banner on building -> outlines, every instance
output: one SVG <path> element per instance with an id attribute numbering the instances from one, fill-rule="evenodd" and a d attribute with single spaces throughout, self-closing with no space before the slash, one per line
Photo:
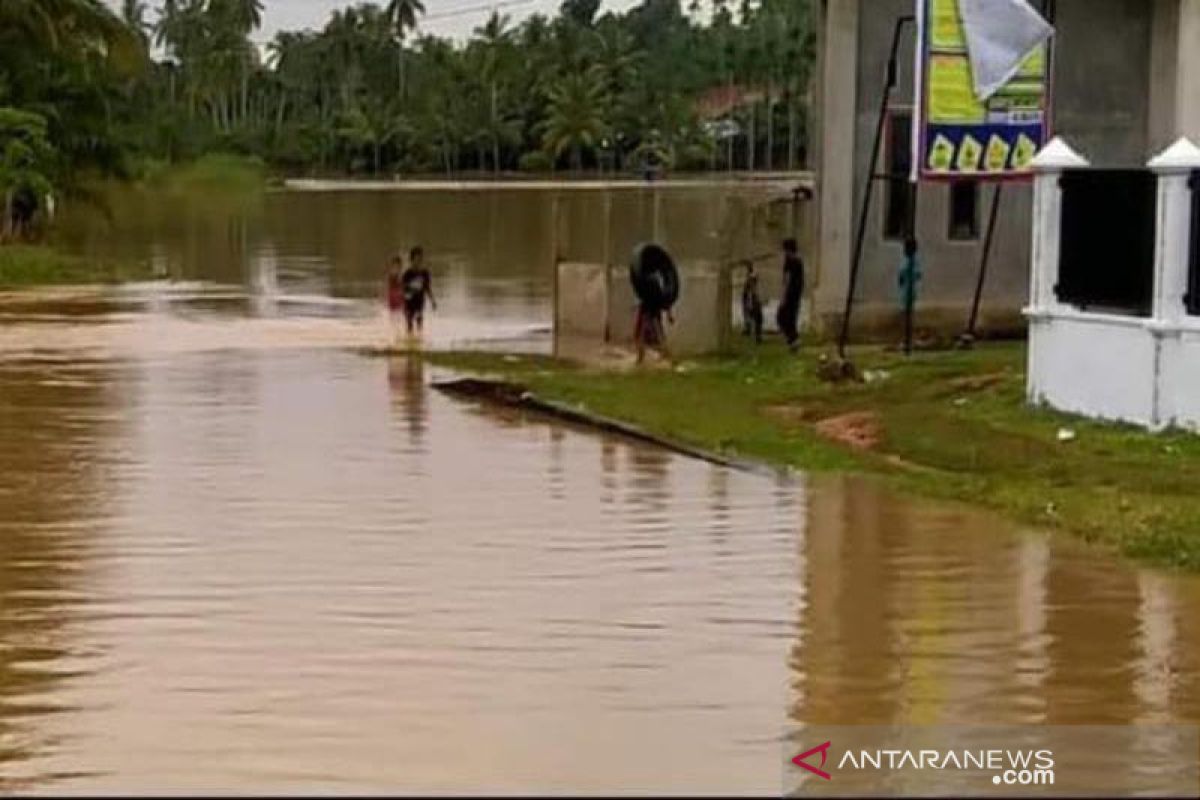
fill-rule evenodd
<path id="1" fill-rule="evenodd" d="M 918 39 L 916 72 L 917 76 L 913 171 L 913 180 L 966 178 L 996 180 L 1027 177 L 1032 160 L 1046 139 L 1048 126 L 1050 37 L 1054 30 L 1023 0 L 917 0 Z"/>

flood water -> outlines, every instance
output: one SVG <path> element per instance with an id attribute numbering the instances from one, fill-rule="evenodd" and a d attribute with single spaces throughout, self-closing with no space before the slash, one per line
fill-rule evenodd
<path id="1" fill-rule="evenodd" d="M 1081 545 L 1011 527 L 964 508 L 905 500 L 866 480 L 743 473 L 594 433 L 447 398 L 428 385 L 443 374 L 413 358 L 366 356 L 358 349 L 387 335 L 371 303 L 329 281 L 286 300 L 198 264 L 177 276 L 202 283 L 135 287 L 100 295 L 50 292 L 0 298 L 0 791 L 587 791 L 779 793 L 786 742 L 818 724 L 1108 724 L 1200 721 L 1200 580 L 1137 569 Z M 496 278 L 491 300 L 475 306 L 468 259 L 454 327 L 461 318 L 475 341 L 514 340 L 538 349 L 537 277 Z M 293 241 L 277 249 L 318 261 Z M 151 245 L 172 253 L 169 236 Z"/>

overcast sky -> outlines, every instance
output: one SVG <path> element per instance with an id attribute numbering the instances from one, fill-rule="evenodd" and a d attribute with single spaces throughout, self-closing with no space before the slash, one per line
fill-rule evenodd
<path id="1" fill-rule="evenodd" d="M 323 27 L 332 10 L 354 4 L 343 0 L 264 0 L 263 28 L 254 35 L 255 40 L 261 42 L 271 41 L 277 31 Z M 473 28 L 484 23 L 488 17 L 493 0 L 424 0 L 428 20 L 420 23 L 420 31 L 449 37 L 462 38 L 469 35 Z M 501 5 L 500 12 L 509 15 L 515 23 L 535 12 L 550 14 L 556 12 L 561 0 L 495 0 L 501 4 L 507 1 L 511 5 Z M 639 0 L 602 0 L 601 10 L 620 10 L 636 5 Z M 156 11 L 161 0 L 152 0 L 147 4 Z M 106 0 L 114 8 L 120 8 L 121 0 Z M 375 0 L 381 5 L 386 5 L 386 0 Z M 441 17 L 442 13 L 455 15 Z"/>

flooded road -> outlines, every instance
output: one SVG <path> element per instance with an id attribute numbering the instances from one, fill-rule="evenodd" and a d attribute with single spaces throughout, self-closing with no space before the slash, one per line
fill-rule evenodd
<path id="1" fill-rule="evenodd" d="M 428 388 L 437 372 L 414 359 L 362 355 L 383 330 L 371 303 L 320 291 L 267 309 L 243 285 L 210 283 L 132 288 L 102 295 L 47 293 L 0 300 L 0 791 L 685 792 L 780 793 L 783 755 L 819 724 L 1141 724 L 1200 721 L 1200 580 L 1133 568 L 1083 546 L 1010 527 L 965 508 L 907 501 L 863 479 L 746 474 L 574 428 L 452 400 Z M 457 312 L 481 341 L 513 333 L 463 306 Z M 538 350 L 537 319 L 512 316 L 517 339 Z M 1146 769 L 1167 769 L 1165 753 L 1138 754 Z"/>

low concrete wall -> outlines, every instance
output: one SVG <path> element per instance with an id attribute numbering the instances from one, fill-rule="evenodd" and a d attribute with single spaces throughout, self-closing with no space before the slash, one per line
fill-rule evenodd
<path id="1" fill-rule="evenodd" d="M 1161 366 L 1160 413 L 1165 423 L 1174 426 L 1200 432 L 1200 320 L 1196 320 L 1193 328 L 1165 332 L 1161 340 Z"/>
<path id="2" fill-rule="evenodd" d="M 1156 426 L 1155 397 L 1157 389 L 1156 337 L 1147 329 L 1147 319 L 1064 311 L 1030 314 L 1028 392 L 1030 402 L 1101 419 Z"/>
<path id="3" fill-rule="evenodd" d="M 606 329 L 608 296 L 607 275 L 603 265 L 575 262 L 565 262 L 557 265 L 555 293 L 555 335 L 572 338 L 603 339 L 606 335 Z"/>
<path id="4" fill-rule="evenodd" d="M 1171 427 L 1200 431 L 1200 319 L 1177 326 L 1146 318 L 1130 318 L 1060 309 L 1051 312 L 1030 313 L 1030 333 L 1028 395 L 1031 402 L 1100 419 L 1133 423 L 1156 430 Z"/>
<path id="5" fill-rule="evenodd" d="M 637 302 L 626 266 L 565 262 L 556 267 L 554 352 L 561 357 L 586 357 L 587 352 L 612 347 L 633 349 Z M 690 261 L 679 264 L 681 288 L 680 297 L 674 310 L 675 324 L 666 326 L 667 346 L 672 356 L 685 357 L 721 352 L 729 346 L 732 334 L 732 289 L 730 272 L 711 262 Z"/>
<path id="6" fill-rule="evenodd" d="M 1025 312 L 1030 324 L 1028 400 L 1100 419 L 1130 422 L 1156 430 L 1171 427 L 1200 430 L 1200 317 L 1189 314 L 1186 305 L 1193 254 L 1192 226 L 1194 194 L 1190 176 L 1200 168 L 1200 148 L 1184 138 L 1150 161 L 1149 168 L 1157 173 L 1156 234 L 1152 268 L 1154 300 L 1146 318 L 1085 311 L 1059 302 L 1056 291 L 1062 250 L 1062 207 L 1064 200 L 1060 178 L 1065 169 L 1080 169 L 1088 164 L 1063 141 L 1056 139 L 1035 158 L 1035 211 L 1033 229 L 1033 269 L 1030 285 L 1030 305 Z"/>

